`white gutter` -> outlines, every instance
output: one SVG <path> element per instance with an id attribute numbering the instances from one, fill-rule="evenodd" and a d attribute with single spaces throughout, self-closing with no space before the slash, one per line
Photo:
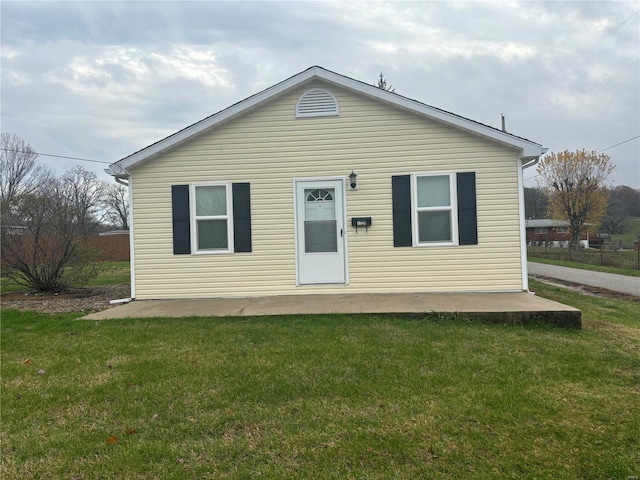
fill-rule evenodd
<path id="1" fill-rule="evenodd" d="M 524 162 L 524 160 L 529 160 L 527 163 L 523 163 L 522 168 L 523 170 L 536 165 L 538 164 L 540 160 L 540 156 L 545 154 L 548 150 L 548 148 L 544 147 L 541 150 L 541 155 L 531 159 L 524 157 L 520 159 Z"/>

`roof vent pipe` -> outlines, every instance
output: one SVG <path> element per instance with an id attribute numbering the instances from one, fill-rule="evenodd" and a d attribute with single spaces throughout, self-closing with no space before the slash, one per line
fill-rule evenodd
<path id="1" fill-rule="evenodd" d="M 506 127 L 505 118 L 504 114 L 501 114 L 502 131 L 506 133 Z"/>

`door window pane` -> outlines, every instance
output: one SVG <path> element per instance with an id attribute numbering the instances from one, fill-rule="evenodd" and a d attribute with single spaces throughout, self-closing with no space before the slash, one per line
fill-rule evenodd
<path id="1" fill-rule="evenodd" d="M 305 219 L 304 223 L 305 249 L 305 253 L 333 252 L 337 252 L 337 228 L 335 198 L 335 189 L 305 189 L 304 193 L 305 203 Z"/>
<path id="2" fill-rule="evenodd" d="M 424 211 L 422 212 L 418 212 L 418 228 L 419 242 L 432 242 L 451 241 L 451 215 L 449 211 Z"/>
<path id="3" fill-rule="evenodd" d="M 227 213 L 226 198 L 226 187 L 221 185 L 219 186 L 196 186 L 196 216 L 211 216 L 226 215 Z"/>
<path id="4" fill-rule="evenodd" d="M 333 252 L 337 252 L 337 225 L 335 220 L 327 220 L 323 221 L 304 221 L 305 239 L 305 253 Z"/>
<path id="5" fill-rule="evenodd" d="M 425 176 L 417 178 L 417 187 L 418 207 L 429 207 L 450 206 L 450 182 L 448 174 L 447 176 Z"/>
<path id="6" fill-rule="evenodd" d="M 224 250 L 228 249 L 228 242 L 227 219 L 222 220 L 197 220 L 197 227 L 198 250 L 215 250 L 219 249 Z"/>
<path id="7" fill-rule="evenodd" d="M 305 220 L 308 221 L 335 220 L 336 216 L 335 210 L 334 189 L 307 189 L 305 192 Z"/>

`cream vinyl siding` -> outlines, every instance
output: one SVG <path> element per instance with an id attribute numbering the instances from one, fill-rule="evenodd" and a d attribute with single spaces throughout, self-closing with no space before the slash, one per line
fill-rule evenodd
<path id="1" fill-rule="evenodd" d="M 136 298 L 143 299 L 221 297 L 325 293 L 482 291 L 522 290 L 517 180 L 518 152 L 479 137 L 323 83 L 314 83 L 300 88 L 141 165 L 132 170 Z M 472 172 L 476 173 L 479 245 L 434 247 L 393 248 L 391 175 L 436 172 Z M 346 200 L 347 264 L 349 284 L 296 286 L 294 195 L 294 178 L 347 176 L 353 170 L 358 174 L 358 191 L 345 188 Z M 171 185 L 198 183 L 250 182 L 253 252 L 210 255 L 174 255 L 172 243 Z M 328 89 L 338 101 L 340 116 L 329 117 L 295 118 L 296 102 L 301 94 L 315 87 Z M 368 230 L 351 228 L 350 219 L 356 216 L 371 216 L 374 224 Z"/>

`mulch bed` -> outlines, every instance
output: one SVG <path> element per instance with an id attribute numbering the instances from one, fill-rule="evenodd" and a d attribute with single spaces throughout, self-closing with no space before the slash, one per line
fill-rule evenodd
<path id="1" fill-rule="evenodd" d="M 115 306 L 109 301 L 130 297 L 130 284 L 124 284 L 120 285 L 113 285 L 81 288 L 62 293 L 51 293 L 45 294 L 29 292 L 15 292 L 3 293 L 0 297 L 0 308 L 5 309 L 14 309 L 35 311 L 50 314 L 73 312 L 80 312 L 87 314 L 109 309 Z"/>

